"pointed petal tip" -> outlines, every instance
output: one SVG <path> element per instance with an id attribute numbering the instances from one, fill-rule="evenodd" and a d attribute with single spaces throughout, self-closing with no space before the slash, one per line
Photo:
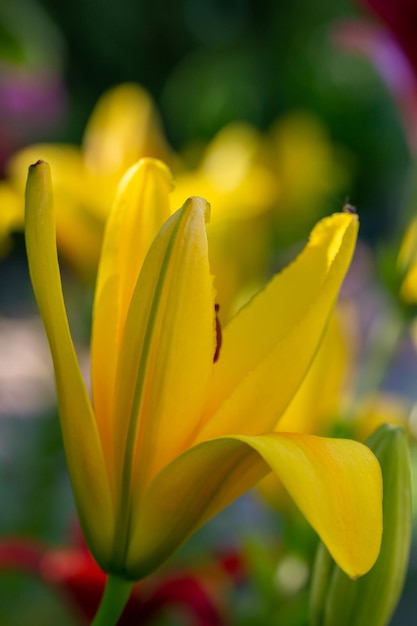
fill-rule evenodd
<path id="1" fill-rule="evenodd" d="M 186 206 L 194 210 L 198 210 L 202 212 L 206 224 L 210 222 L 211 212 L 211 206 L 209 202 L 205 199 L 201 197 L 197 196 L 190 196 L 185 202 L 183 206 L 184 207 Z"/>
<path id="2" fill-rule="evenodd" d="M 344 210 L 343 211 L 338 213 L 337 215 L 341 216 L 341 218 L 346 220 L 348 224 L 348 228 L 351 227 L 357 229 L 359 226 L 360 221 L 359 216 L 356 212 Z"/>
<path id="3" fill-rule="evenodd" d="M 25 213 L 26 229 L 29 225 L 28 217 L 45 211 L 53 211 L 51 198 L 52 198 L 52 189 L 51 172 L 49 164 L 45 161 L 40 159 L 33 164 L 29 166 L 25 192 Z"/>
<path id="4" fill-rule="evenodd" d="M 164 174 L 172 185 L 174 187 L 174 181 L 172 173 L 169 167 L 162 161 L 153 157 L 143 157 L 137 162 L 136 167 L 151 170 L 158 171 Z"/>
<path id="5" fill-rule="evenodd" d="M 48 163 L 42 159 L 39 159 L 34 163 L 28 166 L 28 184 L 32 180 L 35 175 L 38 176 L 43 172 L 44 174 L 50 173 L 50 167 Z"/>
<path id="6" fill-rule="evenodd" d="M 29 166 L 29 169 L 33 169 L 43 164 L 48 165 L 44 160 L 40 159 L 37 160 L 37 161 Z"/>
<path id="7" fill-rule="evenodd" d="M 171 171 L 165 163 L 155 158 L 149 157 L 144 157 L 132 165 L 124 174 L 120 181 L 118 191 L 118 195 L 122 194 L 126 189 L 134 177 L 141 174 L 147 177 L 151 176 L 160 177 L 161 181 L 166 184 L 169 192 L 171 192 L 174 188 L 174 179 Z"/>
<path id="8" fill-rule="evenodd" d="M 342 224 L 342 222 L 346 222 L 346 226 L 348 227 L 352 224 L 357 225 L 359 222 L 359 218 L 358 214 L 352 211 L 348 211 L 343 209 L 342 210 L 334 213 L 328 216 L 327 218 L 325 217 L 317 223 L 323 222 L 334 220 L 339 220 Z"/>
<path id="9" fill-rule="evenodd" d="M 346 212 L 336 212 L 324 218 L 317 222 L 310 234 L 309 243 L 312 246 L 321 246 L 325 244 L 328 250 L 328 261 L 334 260 L 338 257 L 343 258 L 350 263 L 354 251 L 359 228 L 359 220 L 357 214 Z M 339 254 L 344 250 L 344 255 Z M 346 266 L 345 272 L 348 270 Z"/>

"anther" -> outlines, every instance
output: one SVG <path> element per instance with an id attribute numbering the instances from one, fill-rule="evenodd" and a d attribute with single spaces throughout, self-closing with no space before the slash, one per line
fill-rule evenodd
<path id="1" fill-rule="evenodd" d="M 216 332 L 216 347 L 215 352 L 213 358 L 213 363 L 214 363 L 218 360 L 222 343 L 222 333 L 221 326 L 218 315 L 217 314 L 220 308 L 220 305 L 216 303 L 214 307 L 216 318 L 215 316 Z"/>

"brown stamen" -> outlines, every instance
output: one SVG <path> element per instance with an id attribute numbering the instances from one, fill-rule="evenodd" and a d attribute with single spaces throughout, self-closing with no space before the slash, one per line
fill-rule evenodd
<path id="1" fill-rule="evenodd" d="M 220 308 L 219 304 L 215 303 L 214 307 L 216 316 L 215 320 L 216 328 L 216 347 L 215 352 L 213 358 L 213 363 L 214 363 L 218 360 L 222 343 L 222 333 L 221 326 L 218 315 L 217 314 Z"/>

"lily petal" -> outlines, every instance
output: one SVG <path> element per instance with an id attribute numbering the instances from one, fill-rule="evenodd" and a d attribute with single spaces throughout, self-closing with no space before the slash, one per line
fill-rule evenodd
<path id="1" fill-rule="evenodd" d="M 224 329 L 221 355 L 213 373 L 213 382 L 206 411 L 205 424 L 198 436 L 197 441 L 232 433 L 253 434 L 273 430 L 279 417 L 290 402 L 306 374 L 318 347 L 354 251 L 358 227 L 357 215 L 339 213 L 323 220 L 316 226 L 305 249 L 291 265 L 273 279 L 266 288 L 251 300 Z"/>
<path id="2" fill-rule="evenodd" d="M 120 184 L 114 205 L 108 220 L 99 268 L 94 306 L 91 351 L 92 385 L 94 408 L 105 455 L 109 459 L 113 459 L 113 429 L 115 380 L 119 345 L 132 295 L 146 254 L 158 230 L 170 215 L 169 193 L 172 186 L 172 179 L 169 170 L 159 161 L 152 159 L 142 159 L 126 173 Z"/>
<path id="3" fill-rule="evenodd" d="M 209 268 L 205 221 L 210 206 L 202 198 L 192 198 L 168 220 L 157 236 L 144 263 L 132 299 L 121 342 L 116 385 L 115 444 L 118 468 L 126 467 L 129 473 L 133 471 L 136 487 L 132 491 L 137 498 L 154 475 L 176 455 L 185 449 L 194 436 L 205 403 L 212 371 L 215 348 L 215 319 L 213 286 Z"/>
<path id="4" fill-rule="evenodd" d="M 382 476 L 379 464 L 372 452 L 363 444 L 350 440 L 327 438 L 295 433 L 276 433 L 257 437 L 241 438 L 258 451 L 278 477 L 303 514 L 328 548 L 334 559 L 350 577 L 355 578 L 364 574 L 371 568 L 379 554 L 382 534 Z"/>
<path id="5" fill-rule="evenodd" d="M 353 359 L 351 342 L 349 346 L 345 330 L 342 326 L 340 316 L 333 314 L 329 321 L 321 344 L 312 365 L 297 392 L 279 421 L 277 427 L 278 431 L 302 432 L 312 434 L 323 434 L 340 409 L 343 386 L 347 379 L 347 373 L 351 371 Z"/>
<path id="6" fill-rule="evenodd" d="M 127 558 L 127 576 L 134 578 L 143 576 L 161 563 L 193 533 L 209 519 L 252 486 L 272 469 L 289 492 L 304 515 L 325 543 L 340 567 L 351 577 L 357 577 L 370 569 L 378 555 L 382 531 L 382 482 L 380 468 L 374 456 L 366 446 L 353 441 L 330 439 L 298 434 L 274 433 L 252 437 L 224 437 L 199 444 L 178 457 L 155 478 L 140 506 L 135 506 L 132 513 L 132 531 Z"/>
<path id="7" fill-rule="evenodd" d="M 51 182 L 49 166 L 44 162 L 39 161 L 30 167 L 26 192 L 26 207 L 25 224 L 26 242 L 30 273 L 37 302 L 45 327 L 53 359 L 59 403 L 61 424 L 68 468 L 81 522 L 89 542 L 98 556 L 104 553 L 112 535 L 113 509 L 107 471 L 91 406 L 76 356 L 69 329 L 63 297 L 57 256 Z M 100 518 L 102 523 L 96 526 L 93 533 L 85 521 Z"/>

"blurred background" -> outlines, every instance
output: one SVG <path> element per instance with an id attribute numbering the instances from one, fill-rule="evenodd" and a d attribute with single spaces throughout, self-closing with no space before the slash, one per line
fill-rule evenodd
<path id="1" fill-rule="evenodd" d="M 84 2 L 76 0 L 67 6 L 51 1 L 20 0 L 13 3 L 3 2 L 1 10 L 2 124 L 3 150 L 36 141 L 61 141 L 79 143 L 88 118 L 99 97 L 110 87 L 126 82 L 138 82 L 146 88 L 158 104 L 167 138 L 176 150 L 194 140 L 207 141 L 229 122 L 239 120 L 248 122 L 261 130 L 267 130 L 280 116 L 297 111 L 308 112 L 324 125 L 324 131 L 346 159 L 352 180 L 327 209 L 338 209 L 347 193 L 352 203 L 360 205 L 365 233 L 384 232 L 399 214 L 398 200 L 407 175 L 408 155 L 400 121 L 385 84 L 368 58 L 342 45 L 338 33 L 344 22 L 356 18 L 363 22 L 375 18 L 353 1 L 336 3 L 324 0 L 314 3 L 298 0 L 291 4 L 266 0 L 175 0 L 168 4 L 159 0 L 120 0 L 116 7 L 108 1 Z"/>
<path id="2" fill-rule="evenodd" d="M 231 268 L 224 287 L 224 320 L 272 273 L 294 257 L 318 218 L 341 209 L 347 201 L 358 209 L 361 225 L 361 242 L 342 298 L 354 310 L 355 333 L 355 359 L 366 360 L 366 345 L 375 330 L 374 320 L 405 308 L 397 292 L 396 257 L 405 229 L 417 210 L 414 177 L 417 119 L 417 88 L 412 47 L 402 36 L 404 23 L 417 27 L 407 12 L 412 2 L 398 2 L 398 15 L 390 21 L 374 2 L 318 0 L 273 1 L 269 0 L 132 0 L 104 1 L 4 0 L 0 5 L 0 374 L 0 536 L 30 541 L 0 554 L 0 624 L 81 624 L 79 579 L 53 567 L 42 569 L 40 554 L 66 544 L 81 550 L 74 536 L 74 509 L 63 457 L 49 354 L 28 278 L 22 229 L 22 183 L 29 163 L 50 153 L 51 145 L 72 146 L 90 159 L 94 127 L 92 116 L 104 94 L 126 83 L 140 86 L 148 96 L 158 125 L 158 154 L 164 154 L 178 179 L 178 188 L 200 193 L 201 176 L 218 175 L 213 159 L 225 157 L 219 166 L 227 179 L 242 154 L 249 154 L 244 175 L 257 174 L 249 188 L 237 183 L 230 196 L 228 221 L 237 221 L 233 251 L 241 249 L 251 232 L 261 235 L 259 248 L 251 249 L 237 271 L 220 252 L 220 262 Z M 307 625 L 307 586 L 316 538 L 287 502 L 276 505 L 257 493 L 245 497 L 201 530 L 170 566 L 196 576 L 220 623 Z M 61 251 L 65 294 L 71 325 L 86 373 L 96 257 L 87 270 L 66 241 Z M 416 398 L 417 361 L 410 329 L 394 344 L 382 383 L 383 391 L 401 398 L 406 423 Z M 410 625 L 416 610 L 412 592 L 417 582 L 417 553 L 414 545 L 405 592 L 392 625 Z M 149 624 L 216 624 L 172 607 L 166 599 Z M 97 246 L 101 240 L 103 216 L 95 212 Z M 83 207 L 93 202 L 67 182 Z M 213 210 L 222 203 L 219 190 L 211 185 Z M 414 303 L 407 302 L 406 322 L 413 321 Z M 49 147 L 31 149 L 35 143 Z"/>

